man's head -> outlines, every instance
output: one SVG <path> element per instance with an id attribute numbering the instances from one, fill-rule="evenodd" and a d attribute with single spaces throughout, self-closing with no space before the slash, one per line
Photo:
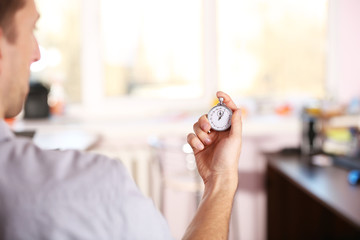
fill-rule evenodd
<path id="1" fill-rule="evenodd" d="M 28 81 L 30 73 L 30 64 L 40 59 L 40 54 L 38 44 L 33 32 L 39 16 L 35 5 L 34 0 L 0 0 L 0 118 L 16 116 L 21 110 L 29 89 Z"/>

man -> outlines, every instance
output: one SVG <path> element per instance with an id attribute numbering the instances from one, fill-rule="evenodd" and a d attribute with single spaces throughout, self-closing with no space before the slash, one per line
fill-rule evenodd
<path id="1" fill-rule="evenodd" d="M 31 141 L 15 138 L 5 123 L 3 119 L 16 116 L 22 108 L 28 89 L 29 70 L 31 63 L 40 59 L 38 44 L 33 32 L 36 22 L 39 17 L 34 0 L 0 0 L 0 206 L 0 239 L 157 239 L 172 239 L 165 221 L 150 201 L 142 196 L 120 162 L 111 160 L 104 156 L 82 153 L 75 151 L 44 151 L 36 147 Z M 231 130 L 226 132 L 208 132 L 211 128 L 205 114 L 194 125 L 194 133 L 188 134 L 188 141 L 194 151 L 199 172 L 205 182 L 205 191 L 196 215 L 186 231 L 184 239 L 227 239 L 230 215 L 238 180 L 237 166 L 241 147 L 241 121 L 240 112 L 227 94 L 218 91 L 217 96 L 223 98 L 228 107 L 234 111 Z"/>

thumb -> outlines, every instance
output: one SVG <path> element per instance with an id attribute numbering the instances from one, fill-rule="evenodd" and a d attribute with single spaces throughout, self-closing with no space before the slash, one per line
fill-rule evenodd
<path id="1" fill-rule="evenodd" d="M 240 110 L 239 108 L 234 111 L 232 116 L 231 123 L 230 136 L 238 138 L 241 138 L 242 132 L 242 127 L 241 112 L 241 108 Z"/>

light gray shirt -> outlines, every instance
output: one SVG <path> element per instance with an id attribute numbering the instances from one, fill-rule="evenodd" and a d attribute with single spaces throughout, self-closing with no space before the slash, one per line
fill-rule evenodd
<path id="1" fill-rule="evenodd" d="M 109 159 L 104 156 L 84 153 L 77 151 L 43 151 L 33 144 L 31 140 L 16 138 L 3 120 L 0 120 L 0 239 L 18 240 L 23 239 L 47 239 L 82 239 L 91 240 L 122 239 L 137 240 L 152 239 L 156 240 L 167 239 L 172 239 L 167 223 L 154 206 L 151 200 L 144 197 L 140 192 L 122 164 L 118 161 Z"/>

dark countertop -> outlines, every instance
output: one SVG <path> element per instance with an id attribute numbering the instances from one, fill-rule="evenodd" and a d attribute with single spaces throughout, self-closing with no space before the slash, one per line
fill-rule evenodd
<path id="1" fill-rule="evenodd" d="M 360 229 L 360 185 L 354 186 L 350 185 L 347 180 L 348 170 L 333 166 L 327 167 L 322 167 L 311 165 L 308 160 L 300 160 L 300 157 L 295 155 L 288 156 L 269 154 L 271 155 L 267 155 L 269 167 L 278 172 L 295 185 L 299 187 L 317 201 L 356 227 Z"/>

